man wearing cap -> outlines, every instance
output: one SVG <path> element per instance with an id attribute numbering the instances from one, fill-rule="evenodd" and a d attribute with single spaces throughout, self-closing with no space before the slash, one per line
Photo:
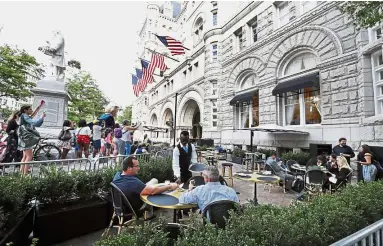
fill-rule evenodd
<path id="1" fill-rule="evenodd" d="M 189 143 L 189 131 L 182 131 L 180 135 L 180 142 L 176 146 L 173 151 L 173 161 L 172 163 L 174 175 L 175 175 L 177 179 L 176 183 L 184 183 L 188 181 L 192 177 L 192 173 L 189 170 L 189 166 L 192 164 L 197 163 L 197 156 L 194 144 Z"/>
<path id="2" fill-rule="evenodd" d="M 93 134 L 93 158 L 98 154 L 101 148 L 101 134 L 102 128 L 99 124 L 99 119 L 98 121 L 97 119 L 93 121 L 93 129 L 92 127 Z"/>
<path id="3" fill-rule="evenodd" d="M 207 166 L 203 172 L 203 176 L 206 184 L 195 187 L 191 184 L 189 184 L 189 191 L 184 193 L 180 196 L 179 201 L 182 204 L 198 204 L 199 209 L 203 212 L 206 206 L 213 202 L 224 200 L 229 200 L 234 202 L 239 203 L 239 200 L 235 190 L 229 186 L 223 185 L 219 182 L 219 172 L 216 166 Z"/>

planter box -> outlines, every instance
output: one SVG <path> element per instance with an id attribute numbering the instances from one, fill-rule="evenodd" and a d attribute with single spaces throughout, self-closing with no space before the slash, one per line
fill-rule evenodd
<path id="1" fill-rule="evenodd" d="M 232 156 L 232 162 L 238 164 L 242 164 L 243 157 L 242 159 L 242 157 L 238 157 Z"/>
<path id="2" fill-rule="evenodd" d="M 34 230 L 34 237 L 38 238 L 39 245 L 50 245 L 64 241 L 106 228 L 108 224 L 108 203 L 99 197 L 95 199 L 86 201 L 75 200 L 64 204 L 56 205 L 58 204 L 48 204 L 40 205 L 36 210 L 36 214 Z"/>
<path id="3" fill-rule="evenodd" d="M 4 246 L 8 243 L 12 243 L 13 246 L 17 246 L 19 245 L 21 246 L 30 245 L 31 241 L 29 240 L 29 236 L 33 230 L 33 221 L 34 217 L 35 209 L 34 207 L 28 209 L 13 228 L 2 238 L 0 238 L 0 246 Z"/>

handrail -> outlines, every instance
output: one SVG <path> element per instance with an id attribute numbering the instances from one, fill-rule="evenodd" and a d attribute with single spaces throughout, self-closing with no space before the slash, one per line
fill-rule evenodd
<path id="1" fill-rule="evenodd" d="M 362 229 L 357 232 L 330 245 L 331 246 L 342 246 L 355 245 L 359 245 L 359 243 L 364 246 L 366 245 L 371 246 L 375 245 L 378 246 L 383 245 L 383 240 L 381 240 L 383 236 L 383 219 L 382 219 Z"/>

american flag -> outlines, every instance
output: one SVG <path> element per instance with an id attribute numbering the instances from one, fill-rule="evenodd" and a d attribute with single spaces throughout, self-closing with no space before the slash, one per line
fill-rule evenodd
<path id="1" fill-rule="evenodd" d="M 153 81 L 153 74 L 149 69 L 149 63 L 143 60 L 141 60 L 142 70 L 143 75 L 142 79 L 145 83 L 145 85 L 148 83 L 152 83 Z"/>
<path id="2" fill-rule="evenodd" d="M 147 83 L 142 79 L 143 75 L 142 70 L 136 68 L 136 73 L 138 80 L 138 88 L 140 92 L 141 90 L 141 92 L 145 90 L 146 86 Z"/>
<path id="3" fill-rule="evenodd" d="M 138 77 L 132 74 L 132 81 L 133 91 L 136 97 L 138 97 L 139 91 L 140 93 L 138 82 L 139 81 Z"/>
<path id="4" fill-rule="evenodd" d="M 159 68 L 161 72 L 162 71 L 166 71 L 168 68 L 164 61 L 164 56 L 163 56 L 159 54 L 152 53 L 151 62 L 149 65 L 148 72 L 149 70 L 149 74 L 154 74 L 154 72 L 155 68 Z"/>
<path id="5" fill-rule="evenodd" d="M 181 42 L 171 37 L 167 36 L 160 36 L 156 35 L 159 40 L 169 49 L 172 55 L 178 55 L 185 54 L 185 51 L 183 46 Z"/>

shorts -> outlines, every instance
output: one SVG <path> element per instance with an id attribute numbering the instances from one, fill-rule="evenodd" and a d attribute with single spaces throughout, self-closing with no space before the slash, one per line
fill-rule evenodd
<path id="1" fill-rule="evenodd" d="M 110 150 L 112 146 L 111 143 L 105 143 L 105 149 L 109 149 Z"/>
<path id="2" fill-rule="evenodd" d="M 101 139 L 97 139 L 99 140 L 93 140 L 93 144 L 92 145 L 94 148 L 95 149 L 99 150 L 101 147 Z"/>
<path id="3" fill-rule="evenodd" d="M 87 135 L 78 135 L 77 139 L 77 143 L 82 144 L 89 144 L 90 142 L 90 137 Z"/>

